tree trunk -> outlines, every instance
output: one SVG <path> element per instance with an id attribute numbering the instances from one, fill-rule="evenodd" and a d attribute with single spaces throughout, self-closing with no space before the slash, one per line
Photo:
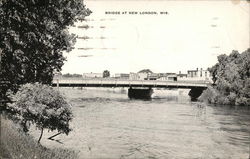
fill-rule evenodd
<path id="1" fill-rule="evenodd" d="M 42 127 L 40 136 L 38 142 L 39 144 L 42 137 L 43 133 L 43 129 Z"/>
<path id="2" fill-rule="evenodd" d="M 61 134 L 63 132 L 60 132 L 56 134 L 48 138 L 48 139 L 53 140 L 55 140 L 53 138 Z"/>

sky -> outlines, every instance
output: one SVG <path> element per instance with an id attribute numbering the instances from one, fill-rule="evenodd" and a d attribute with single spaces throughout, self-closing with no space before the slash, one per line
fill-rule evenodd
<path id="1" fill-rule="evenodd" d="M 120 0 L 116 1 L 110 0 L 85 0 L 84 3 L 92 12 L 91 16 L 86 17 L 86 21 L 76 23 L 75 26 L 70 28 L 69 31 L 79 36 L 75 45 L 75 49 L 68 53 L 63 54 L 68 58 L 62 69 L 62 73 L 101 73 L 105 70 L 109 70 L 111 74 L 118 73 L 122 73 L 137 72 L 143 69 L 149 69 L 156 73 L 179 72 L 186 73 L 187 70 L 192 70 L 197 68 L 201 68 L 205 69 L 215 64 L 219 54 L 229 54 L 233 50 L 244 51 L 249 48 L 250 40 L 249 20 L 250 18 L 250 2 L 237 0 L 205 1 L 200 0 L 192 1 L 182 1 L 144 0 L 135 1 L 129 0 Z M 121 14 L 107 14 L 107 12 L 118 12 Z M 153 12 L 158 14 L 143 14 L 143 12 Z M 137 12 L 137 14 L 129 14 L 129 12 Z M 160 14 L 160 12 L 165 12 L 165 14 Z"/>

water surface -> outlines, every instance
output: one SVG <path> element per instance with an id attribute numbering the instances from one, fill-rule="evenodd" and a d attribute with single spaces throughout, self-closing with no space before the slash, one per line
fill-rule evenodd
<path id="1" fill-rule="evenodd" d="M 225 159 L 248 159 L 249 155 L 250 133 L 250 109 L 245 107 L 212 106 L 190 102 L 187 90 L 155 90 L 152 100 L 148 101 L 127 99 L 127 89 L 116 89 L 92 88 L 85 89 L 59 88 L 66 96 L 71 103 L 74 116 L 71 126 L 73 130 L 68 136 L 62 135 L 55 137 L 58 142 L 45 139 L 56 132 L 45 133 L 42 144 L 48 147 L 62 147 L 78 151 L 81 158 L 137 158 L 164 159 L 169 158 L 184 159 L 197 158 L 212 159 L 216 158 Z M 37 135 L 38 131 L 33 131 L 33 135 Z"/>

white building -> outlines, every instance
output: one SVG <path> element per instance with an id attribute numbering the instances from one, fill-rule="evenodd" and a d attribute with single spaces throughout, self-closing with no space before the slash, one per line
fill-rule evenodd
<path id="1" fill-rule="evenodd" d="M 92 73 L 83 73 L 82 77 L 85 78 L 102 78 L 103 76 L 103 74 L 101 73 L 94 73 L 90 72 Z"/>
<path id="2" fill-rule="evenodd" d="M 115 76 L 115 78 L 120 79 L 129 79 L 130 75 L 126 73 L 116 73 Z"/>
<path id="3" fill-rule="evenodd" d="M 211 80 L 211 76 L 208 70 L 203 70 L 202 68 L 198 69 L 198 68 L 195 70 L 188 70 L 187 73 L 187 79 L 198 80 Z"/>
<path id="4" fill-rule="evenodd" d="M 177 79 L 177 77 L 176 73 L 158 73 L 158 79 L 156 80 L 165 81 L 176 81 Z"/>
<path id="5" fill-rule="evenodd" d="M 137 73 L 130 72 L 129 77 L 130 80 L 139 80 L 139 74 Z"/>
<path id="6" fill-rule="evenodd" d="M 147 80 L 148 76 L 148 73 L 138 73 L 139 77 L 138 81 L 139 80 Z"/>

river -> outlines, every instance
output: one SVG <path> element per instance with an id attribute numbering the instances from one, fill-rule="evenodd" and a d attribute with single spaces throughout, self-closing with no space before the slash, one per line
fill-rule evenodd
<path id="1" fill-rule="evenodd" d="M 116 159 L 123 158 L 176 159 L 212 159 L 216 158 L 221 159 L 249 159 L 250 130 L 250 107 L 213 106 L 191 102 L 187 94 L 188 90 L 154 90 L 153 99 L 148 101 L 127 99 L 127 89 L 109 88 L 86 88 L 82 89 L 70 88 L 60 88 L 60 91 L 65 95 L 72 105 L 72 110 L 75 117 L 71 123 L 72 132 L 67 136 L 62 134 L 54 138 L 58 141 L 54 141 L 45 139 L 56 132 L 46 132 L 41 142 L 44 146 L 53 148 L 60 147 L 74 150 L 79 153 L 79 158 L 105 158 Z M 37 138 L 39 131 L 35 130 L 31 133 Z"/>

